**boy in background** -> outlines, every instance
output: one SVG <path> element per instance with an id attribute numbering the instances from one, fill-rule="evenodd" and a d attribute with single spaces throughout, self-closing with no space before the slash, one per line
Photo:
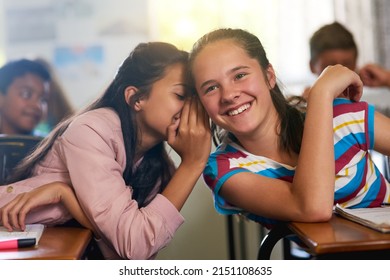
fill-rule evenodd
<path id="1" fill-rule="evenodd" d="M 338 22 L 334 22 L 323 26 L 314 32 L 309 42 L 310 50 L 310 59 L 309 64 L 311 72 L 317 76 L 319 76 L 326 67 L 330 65 L 340 64 L 356 72 L 358 53 L 358 49 L 352 33 L 348 29 Z M 306 88 L 302 96 L 306 99 L 310 88 Z"/>
<path id="2" fill-rule="evenodd" d="M 46 112 L 47 108 L 47 101 L 49 97 L 49 90 L 50 74 L 42 65 L 37 62 L 26 59 L 22 59 L 9 62 L 0 68 L 0 134 L 17 135 L 32 135 L 36 127 L 42 119 Z"/>

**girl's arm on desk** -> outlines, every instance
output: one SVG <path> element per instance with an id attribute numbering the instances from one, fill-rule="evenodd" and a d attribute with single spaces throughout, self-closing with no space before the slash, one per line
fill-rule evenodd
<path id="1" fill-rule="evenodd" d="M 26 216 L 31 210 L 40 206 L 59 203 L 63 203 L 70 213 L 80 224 L 89 229 L 93 230 L 92 224 L 91 224 L 81 208 L 73 191 L 67 184 L 59 182 L 54 182 L 42 186 L 31 191 L 19 195 L 13 200 L 0 209 L 2 223 L 8 230 L 18 229 L 25 230 L 25 222 Z"/>

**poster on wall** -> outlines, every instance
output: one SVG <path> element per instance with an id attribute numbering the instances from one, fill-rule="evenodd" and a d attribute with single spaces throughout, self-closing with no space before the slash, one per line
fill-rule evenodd
<path id="1" fill-rule="evenodd" d="M 87 45 L 56 46 L 54 49 L 53 60 L 53 64 L 62 80 L 66 82 L 67 91 L 76 107 L 82 107 L 97 95 L 101 91 L 102 81 L 106 80 L 104 70 L 106 67 L 106 59 L 105 50 L 102 45 L 87 44 Z"/>
<path id="2" fill-rule="evenodd" d="M 56 68 L 63 78 L 74 80 L 85 79 L 95 79 L 101 76 L 101 69 L 103 65 L 104 61 L 104 56 L 103 47 L 99 45 L 95 45 L 91 46 L 84 46 L 62 47 L 56 47 L 54 51 L 54 64 Z"/>

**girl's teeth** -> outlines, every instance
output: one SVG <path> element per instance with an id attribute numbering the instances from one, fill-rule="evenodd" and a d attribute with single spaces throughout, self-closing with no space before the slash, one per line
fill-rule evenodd
<path id="1" fill-rule="evenodd" d="M 237 115 L 241 113 L 250 107 L 250 105 L 248 104 L 246 104 L 242 106 L 236 110 L 235 110 L 228 112 L 228 114 L 229 116 L 233 116 Z"/>

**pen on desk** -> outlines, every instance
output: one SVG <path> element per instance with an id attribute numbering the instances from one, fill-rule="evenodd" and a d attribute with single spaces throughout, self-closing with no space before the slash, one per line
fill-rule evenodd
<path id="1" fill-rule="evenodd" d="M 385 207 L 390 207 L 390 203 L 384 202 L 380 204 L 382 205 L 380 206 Z"/>
<path id="2" fill-rule="evenodd" d="M 0 241 L 0 250 L 12 249 L 23 248 L 33 246 L 36 244 L 36 238 L 26 238 L 22 239 L 16 239 L 10 240 Z"/>

